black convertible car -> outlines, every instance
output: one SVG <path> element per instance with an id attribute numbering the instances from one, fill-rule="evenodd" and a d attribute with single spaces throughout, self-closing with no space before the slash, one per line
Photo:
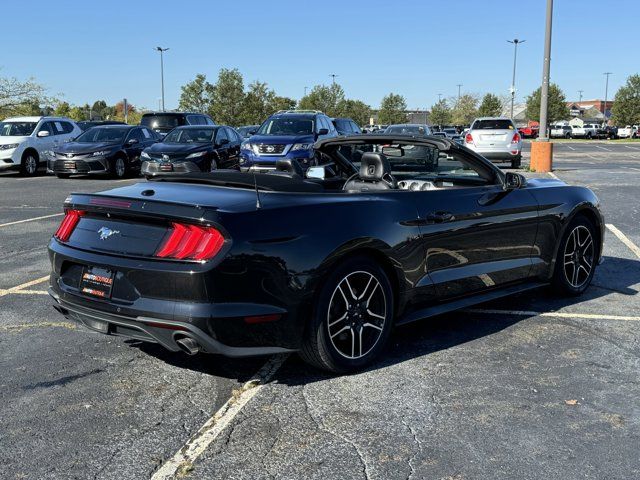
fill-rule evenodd
<path id="1" fill-rule="evenodd" d="M 96 194 L 73 193 L 65 201 L 66 216 L 48 246 L 52 268 L 50 293 L 58 311 L 99 332 L 159 343 L 171 351 L 202 352 L 241 356 L 297 351 L 309 363 L 336 372 L 356 371 L 372 361 L 384 348 L 392 327 L 550 283 L 561 293 L 577 296 L 589 286 L 602 253 L 604 225 L 596 196 L 587 188 L 570 186 L 553 179 L 527 180 L 517 173 L 505 173 L 477 154 L 445 138 L 360 135 L 323 140 L 314 145 L 319 165 L 304 172 L 293 160 L 279 160 L 276 171 L 260 174 L 226 171 L 169 176 Z"/>

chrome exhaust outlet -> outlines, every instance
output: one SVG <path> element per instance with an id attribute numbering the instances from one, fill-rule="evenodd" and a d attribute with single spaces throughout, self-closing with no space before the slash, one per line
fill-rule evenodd
<path id="1" fill-rule="evenodd" d="M 180 349 L 184 352 L 189 355 L 194 355 L 198 353 L 201 349 L 199 344 L 193 339 L 189 337 L 182 337 L 175 340 L 176 343 Z"/>

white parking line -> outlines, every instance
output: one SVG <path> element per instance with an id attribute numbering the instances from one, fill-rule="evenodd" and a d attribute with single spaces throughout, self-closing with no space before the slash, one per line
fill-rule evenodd
<path id="1" fill-rule="evenodd" d="M 624 168 L 640 172 L 640 168 L 628 167 L 622 167 Z"/>
<path id="2" fill-rule="evenodd" d="M 598 148 L 599 148 L 606 151 L 610 151 L 609 152 L 613 150 L 606 148 L 599 145 L 595 145 L 597 149 Z"/>
<path id="3" fill-rule="evenodd" d="M 0 289 L 0 297 L 10 294 L 19 293 L 23 293 L 22 290 L 31 286 L 39 284 L 49 280 L 49 275 L 43 277 L 12 287 L 8 289 Z"/>
<path id="4" fill-rule="evenodd" d="M 548 174 L 548 175 L 557 180 L 560 180 L 554 173 L 550 171 L 551 172 L 547 172 Z"/>
<path id="5" fill-rule="evenodd" d="M 640 248 L 633 243 L 627 236 L 616 227 L 612 224 L 606 224 L 606 227 L 620 240 L 640 259 Z"/>
<path id="6" fill-rule="evenodd" d="M 571 150 L 575 151 L 575 148 L 569 145 L 566 145 L 568 149 L 569 148 Z"/>
<path id="7" fill-rule="evenodd" d="M 632 150 L 640 150 L 640 148 L 639 148 L 632 146 L 624 145 L 624 147 Z"/>
<path id="8" fill-rule="evenodd" d="M 220 434 L 242 409 L 276 373 L 288 357 L 288 355 L 272 356 L 255 375 L 252 379 L 245 383 L 239 396 L 235 396 L 228 400 L 178 451 L 157 470 L 151 478 L 153 480 L 166 480 L 174 478 L 189 471 L 196 460 Z"/>
<path id="9" fill-rule="evenodd" d="M 640 321 L 640 316 L 626 316 L 602 314 L 574 313 L 562 312 L 544 312 L 530 311 L 510 310 L 488 309 L 467 309 L 463 310 L 468 313 L 523 316 L 539 316 L 546 317 L 569 318 L 604 320 L 635 321 Z"/>
<path id="10" fill-rule="evenodd" d="M 64 215 L 64 213 L 57 213 L 55 214 L 47 215 L 43 216 L 35 217 L 27 219 L 0 224 L 0 228 L 18 224 L 45 219 Z"/>

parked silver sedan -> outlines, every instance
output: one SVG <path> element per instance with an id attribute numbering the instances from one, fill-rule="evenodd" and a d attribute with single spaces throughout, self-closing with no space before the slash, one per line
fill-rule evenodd
<path id="1" fill-rule="evenodd" d="M 510 162 L 512 167 L 517 169 L 521 164 L 522 139 L 511 119 L 500 117 L 482 117 L 474 120 L 469 130 L 465 136 L 464 145 L 490 160 L 496 162 Z"/>

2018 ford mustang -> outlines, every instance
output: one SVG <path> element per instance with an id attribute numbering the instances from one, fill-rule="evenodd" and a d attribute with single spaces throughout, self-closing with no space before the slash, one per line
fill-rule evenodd
<path id="1" fill-rule="evenodd" d="M 382 352 L 393 326 L 551 283 L 560 292 L 576 296 L 588 287 L 602 253 L 604 223 L 596 196 L 587 188 L 570 186 L 553 179 L 526 179 L 517 173 L 505 173 L 474 152 L 444 138 L 383 135 L 358 135 L 321 140 L 315 144 L 317 165 L 304 171 L 294 159 L 279 160 L 275 171 L 267 173 L 221 171 L 166 177 L 94 194 L 73 193 L 64 204 L 66 216 L 48 246 L 52 267 L 50 292 L 60 312 L 99 332 L 156 342 L 173 351 L 206 352 L 239 357 L 297 350 L 308 363 L 340 373 L 362 368 Z"/>

